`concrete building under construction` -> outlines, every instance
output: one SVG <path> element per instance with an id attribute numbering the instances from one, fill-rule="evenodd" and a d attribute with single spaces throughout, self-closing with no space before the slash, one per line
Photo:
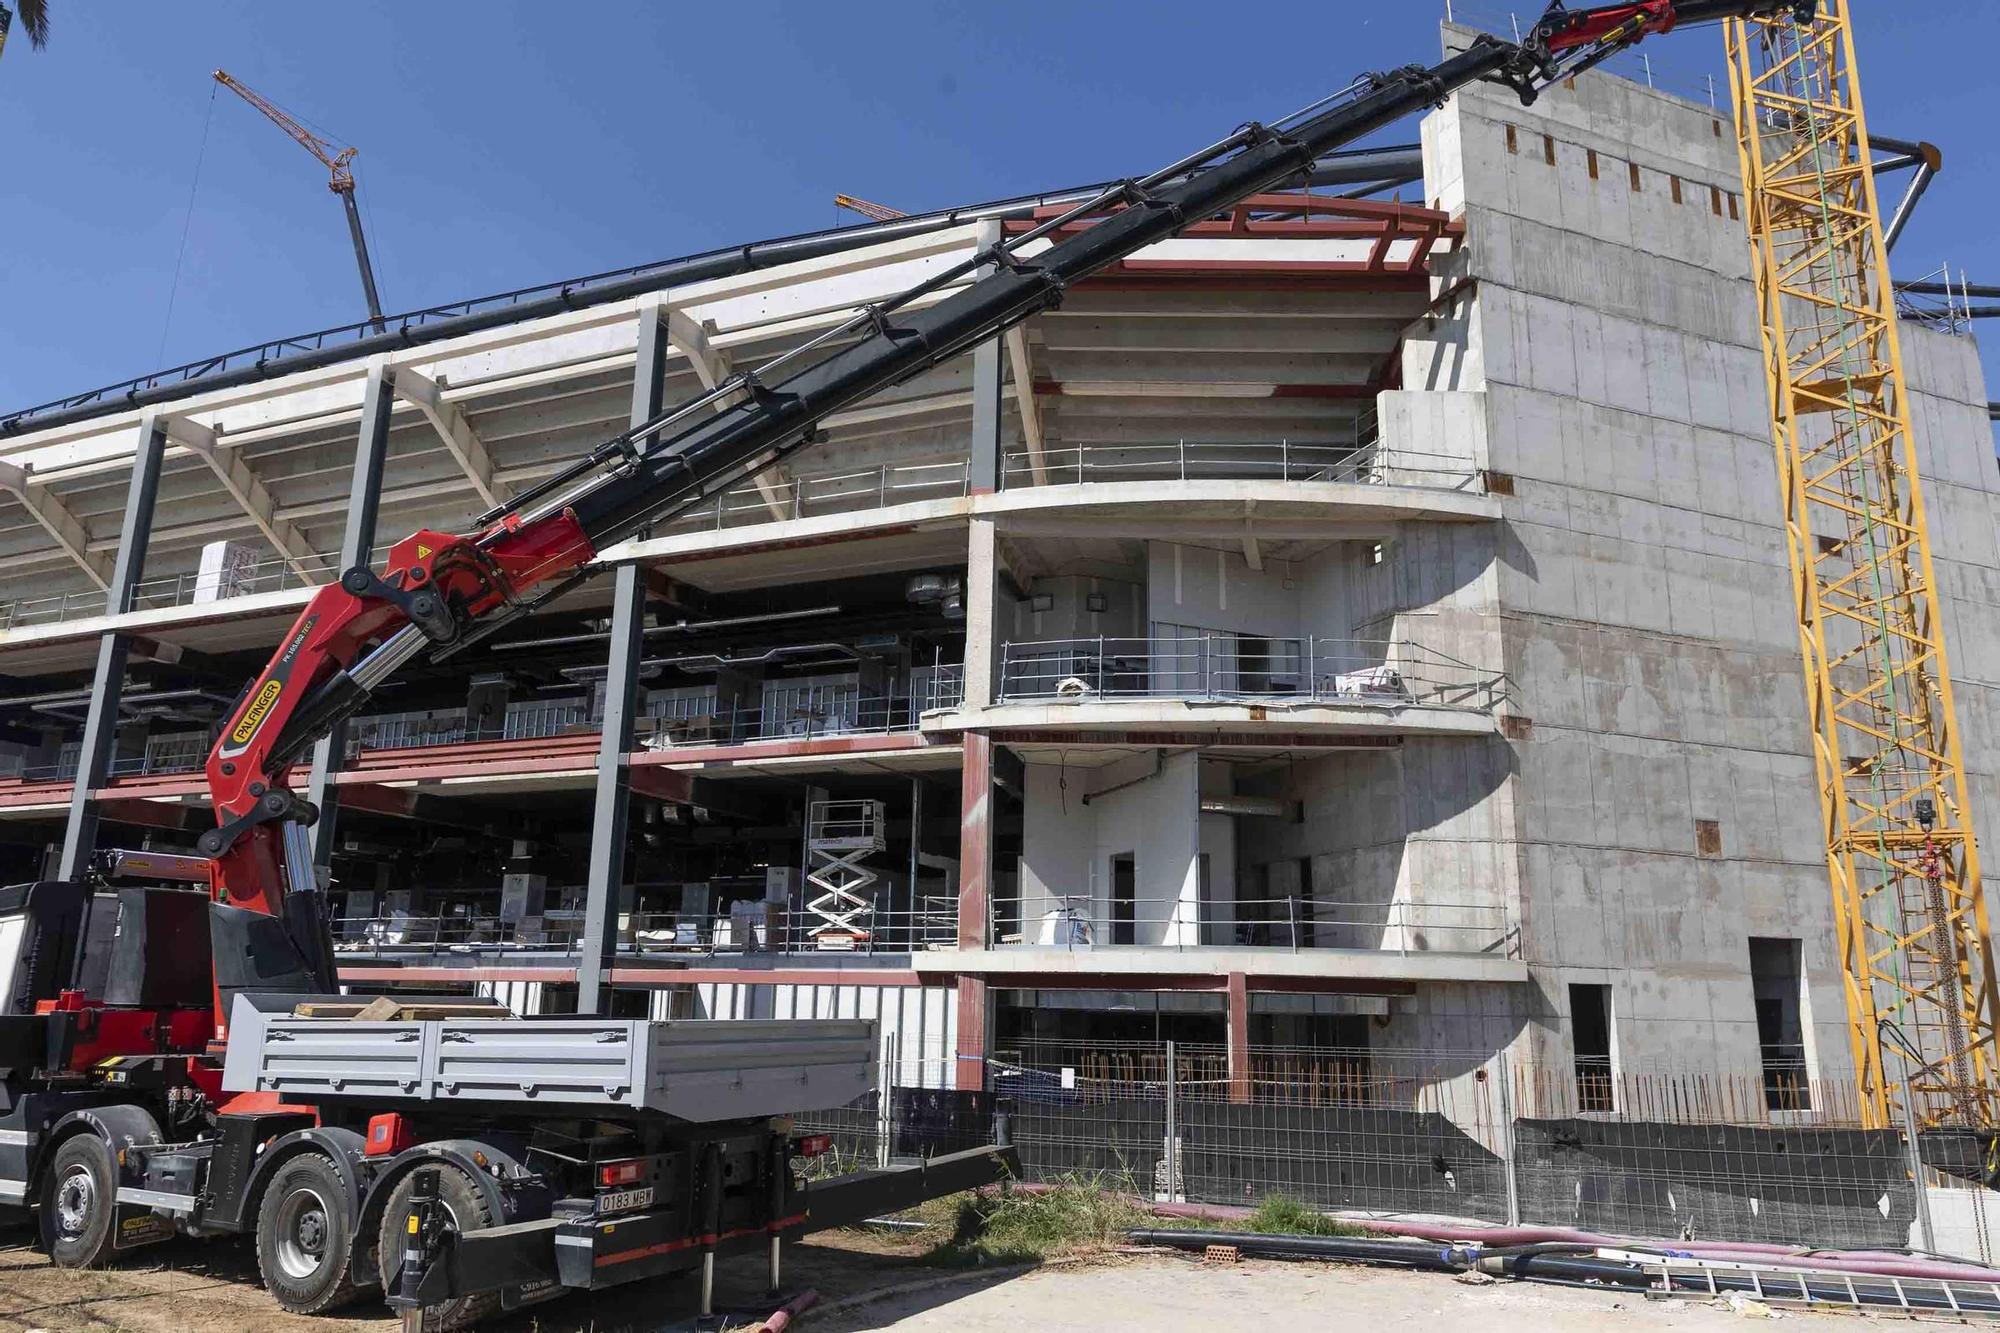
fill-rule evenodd
<path id="1" fill-rule="evenodd" d="M 611 642 L 607 575 L 451 663 L 412 670 L 298 775 L 322 810 L 314 851 L 330 872 L 349 984 L 495 993 L 526 1012 L 560 1012 L 605 989 L 614 1010 L 672 1016 L 878 1015 L 894 1078 L 974 1087 L 1029 1048 L 1078 1065 L 1124 1042 L 1212 1047 L 1232 1093 L 1397 1051 L 1458 1052 L 1469 1075 L 1499 1057 L 1569 1089 L 1577 1110 L 1610 1109 L 1618 1073 L 1701 1062 L 1795 1091 L 1842 1076 L 1850 1061 L 1734 142 L 1724 112 L 1603 73 L 1529 109 L 1498 86 L 1463 92 L 1423 121 L 1417 204 L 1314 192 L 1262 197 L 1071 290 L 1060 309 L 831 421 L 809 450 L 604 555 L 647 599 L 639 652 Z M 0 882 L 71 871 L 99 847 L 186 849 L 211 821 L 199 767 L 224 716 L 315 585 L 420 526 L 452 532 L 636 418 L 782 352 L 1037 216 L 1034 200 L 754 245 L 265 346 L 0 419 Z M 1979 825 L 2000 828 L 2000 498 L 1977 348 L 1957 333 L 1911 324 L 1903 334 Z M 107 763 L 79 762 L 90 729 L 116 731 Z"/>

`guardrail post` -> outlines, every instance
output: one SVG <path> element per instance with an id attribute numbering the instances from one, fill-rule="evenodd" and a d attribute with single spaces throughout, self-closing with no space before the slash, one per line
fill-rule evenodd
<path id="1" fill-rule="evenodd" d="M 1165 1154 L 1167 1203 L 1177 1203 L 1180 1199 L 1180 1161 L 1177 1102 L 1176 1044 L 1171 1038 L 1165 1045 Z"/>

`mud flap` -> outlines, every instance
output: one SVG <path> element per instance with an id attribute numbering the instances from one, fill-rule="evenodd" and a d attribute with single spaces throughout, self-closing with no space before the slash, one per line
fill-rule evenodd
<path id="1" fill-rule="evenodd" d="M 117 1207 L 113 1223 L 113 1248 L 117 1251 L 136 1249 L 173 1238 L 178 1230 L 170 1218 L 161 1216 L 150 1207 L 122 1202 Z"/>

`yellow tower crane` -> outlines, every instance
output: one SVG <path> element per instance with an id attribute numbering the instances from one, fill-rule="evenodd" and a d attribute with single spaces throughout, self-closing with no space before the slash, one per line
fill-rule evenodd
<path id="1" fill-rule="evenodd" d="M 1823 0 L 1812 22 L 1731 20 L 1726 34 L 1781 483 L 1853 1056 L 1865 1121 L 1874 1128 L 1910 1123 L 2000 1129 L 1995 975 L 1897 326 L 1895 301 L 1869 155 L 1848 0 Z"/>
<path id="2" fill-rule="evenodd" d="M 268 118 L 330 170 L 329 188 L 343 203 L 371 323 L 380 331 L 385 326 L 360 215 L 354 198 L 355 182 L 350 166 L 358 151 L 355 147 L 340 147 L 307 129 L 289 114 L 221 69 L 213 72 L 214 80 L 235 93 Z"/>

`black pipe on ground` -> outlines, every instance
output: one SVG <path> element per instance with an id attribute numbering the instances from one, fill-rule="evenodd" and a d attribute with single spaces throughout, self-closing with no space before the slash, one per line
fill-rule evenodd
<path id="1" fill-rule="evenodd" d="M 1128 1232 L 1128 1239 L 1135 1244 L 1201 1251 L 1212 1245 L 1233 1247 L 1243 1254 L 1269 1257 L 1343 1260 L 1441 1272 L 1462 1272 L 1478 1261 L 1479 1249 L 1449 1242 L 1162 1229 L 1136 1229 Z"/>

